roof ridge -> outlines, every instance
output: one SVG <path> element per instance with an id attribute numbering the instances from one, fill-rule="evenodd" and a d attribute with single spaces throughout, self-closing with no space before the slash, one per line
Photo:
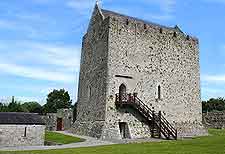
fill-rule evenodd
<path id="1" fill-rule="evenodd" d="M 148 21 L 141 19 L 137 17 L 134 17 L 127 15 L 112 11 L 111 10 L 101 9 L 101 10 L 103 14 L 104 15 L 109 16 L 111 15 L 124 17 L 125 18 L 129 18 L 137 21 L 142 22 L 149 25 L 153 25 L 164 28 L 169 29 L 176 29 L 173 27 L 165 26 L 163 25 Z"/>

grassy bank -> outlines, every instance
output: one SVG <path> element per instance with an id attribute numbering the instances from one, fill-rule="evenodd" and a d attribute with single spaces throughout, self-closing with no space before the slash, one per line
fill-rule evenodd
<path id="1" fill-rule="evenodd" d="M 84 141 L 84 139 L 82 139 L 75 137 L 70 136 L 55 132 L 51 132 L 47 131 L 45 134 L 45 140 L 49 142 L 53 142 L 59 144 L 66 144 L 80 142 Z"/>
<path id="2" fill-rule="evenodd" d="M 85 148 L 68 149 L 58 150 L 37 151 L 21 152 L 4 152 L 4 154 L 13 154 L 11 153 L 20 154 L 224 154 L 225 152 L 225 130 L 209 130 L 209 131 L 211 135 L 206 137 L 199 137 L 194 139 L 188 140 L 180 140 L 176 141 L 160 142 L 136 144 L 112 145 L 108 146 L 93 147 Z"/>

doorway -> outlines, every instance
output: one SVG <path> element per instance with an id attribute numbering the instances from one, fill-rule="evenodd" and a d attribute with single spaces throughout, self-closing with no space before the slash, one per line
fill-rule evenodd
<path id="1" fill-rule="evenodd" d="M 57 131 L 62 131 L 63 127 L 63 123 L 62 118 L 57 118 Z"/>
<path id="2" fill-rule="evenodd" d="M 126 122 L 119 122 L 119 126 L 121 138 L 124 139 L 130 138 L 128 126 Z"/>
<path id="3" fill-rule="evenodd" d="M 119 101 L 122 102 L 126 101 L 126 86 L 123 84 L 121 84 L 119 88 Z"/>

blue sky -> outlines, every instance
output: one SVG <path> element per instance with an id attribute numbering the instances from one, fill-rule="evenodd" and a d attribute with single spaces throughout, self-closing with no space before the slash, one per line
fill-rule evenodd
<path id="1" fill-rule="evenodd" d="M 44 104 L 47 93 L 53 89 L 64 88 L 69 91 L 73 99 L 76 100 L 79 71 L 80 51 L 82 37 L 86 30 L 95 2 L 95 0 L 2 0 L 0 3 L 0 98 L 4 100 L 14 95 L 18 99 L 22 101 L 33 100 Z M 116 11 L 125 14 L 169 26 L 179 25 L 184 32 L 198 37 L 200 41 L 201 84 L 202 99 L 207 99 L 211 97 L 225 97 L 225 22 L 225 0 L 184 0 L 128 0 L 124 1 L 118 0 L 101 0 L 101 6 L 105 9 Z"/>

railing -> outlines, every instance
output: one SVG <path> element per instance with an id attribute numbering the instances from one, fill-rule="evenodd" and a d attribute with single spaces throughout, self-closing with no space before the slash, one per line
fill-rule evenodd
<path id="1" fill-rule="evenodd" d="M 133 107 L 139 111 L 150 123 L 152 127 L 152 135 L 154 138 L 154 134 L 153 130 L 157 128 L 158 134 L 159 132 L 158 136 L 161 137 L 161 133 L 168 139 L 170 139 L 171 135 L 174 139 L 177 139 L 177 131 L 166 119 L 161 113 L 161 110 L 158 114 L 153 110 L 151 109 L 137 97 L 137 93 L 133 93 L 135 94 L 116 94 L 116 100 L 115 102 L 117 106 L 120 106 L 129 105 Z"/>

